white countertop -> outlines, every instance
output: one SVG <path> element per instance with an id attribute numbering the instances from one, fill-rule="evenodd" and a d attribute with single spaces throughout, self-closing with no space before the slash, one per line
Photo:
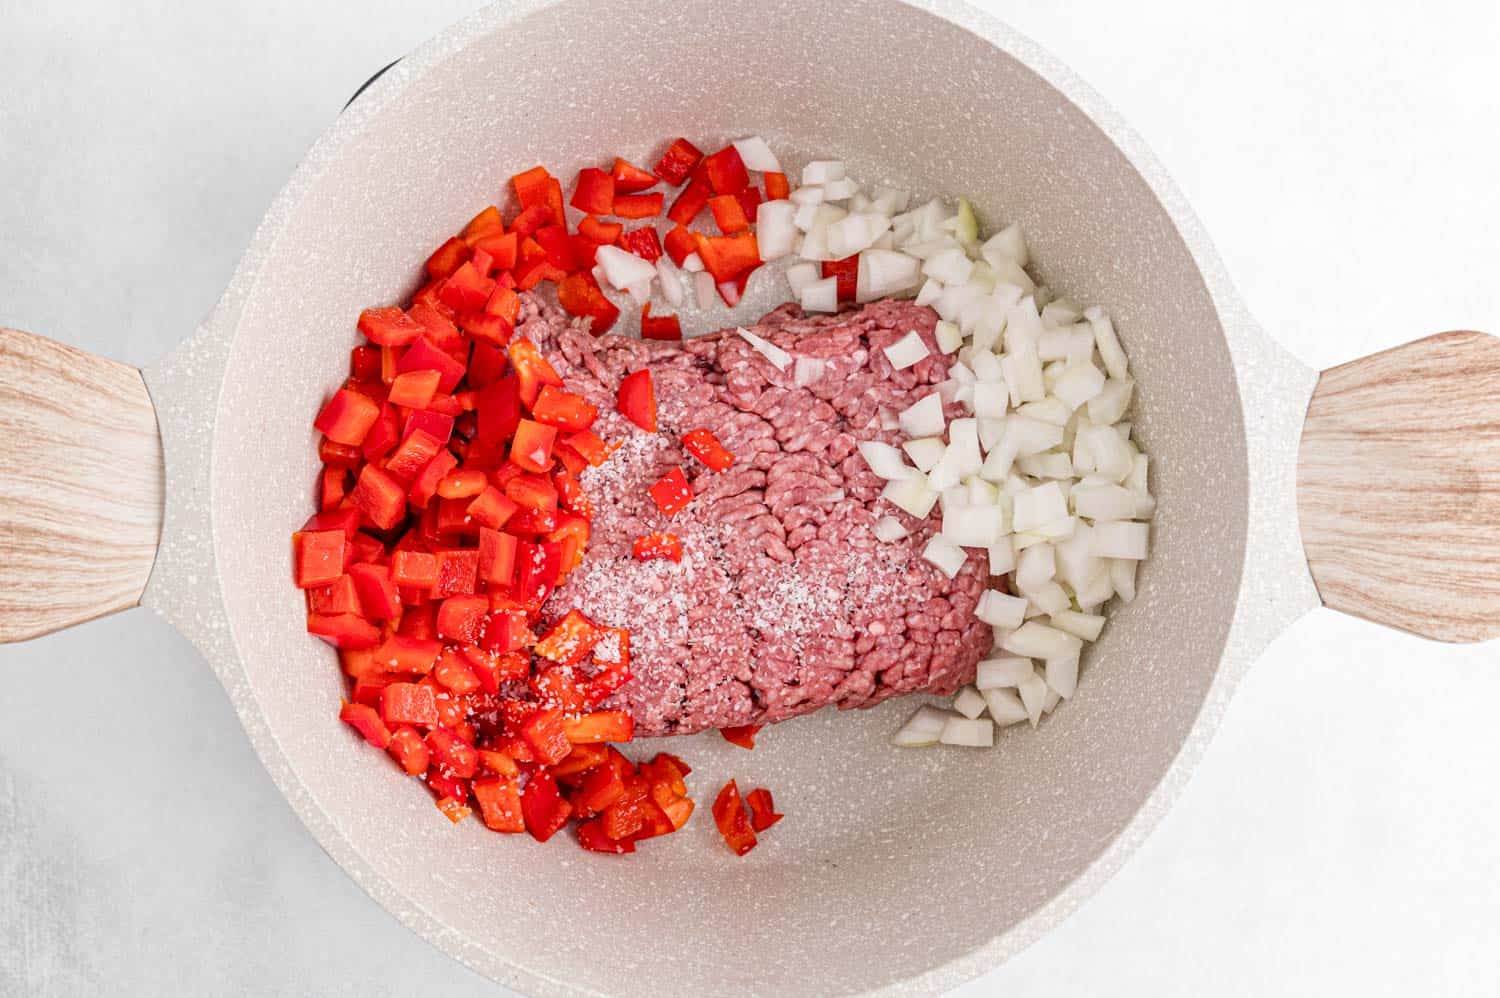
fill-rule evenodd
<path id="1" fill-rule="evenodd" d="M 960 995 L 1496 994 L 1500 988 L 1493 927 L 1500 923 L 1500 648 L 1440 646 L 1320 611 L 1291 628 L 1250 672 L 1201 767 L 1175 810 L 1115 879 L 1052 935 Z M 1432 5 L 1277 0 L 1225 3 L 995 2 L 985 5 L 1073 66 L 1143 133 L 1199 213 L 1254 314 L 1293 352 L 1321 367 L 1450 327 L 1500 331 L 1500 7 L 1486 1 Z M 187 642 L 150 614 L 138 610 L 0 652 L 0 995 L 493 995 L 499 990 L 418 940 L 366 898 L 312 842 L 261 769 L 209 669 Z M 265 208 L 307 146 L 369 74 L 475 6 L 472 1 L 265 0 L 256 4 L 0 0 L 0 321 L 133 363 L 147 363 L 184 337 L 217 298 Z"/>

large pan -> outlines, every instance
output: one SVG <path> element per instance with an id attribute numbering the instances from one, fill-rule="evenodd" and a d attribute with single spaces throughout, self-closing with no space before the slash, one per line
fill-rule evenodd
<path id="1" fill-rule="evenodd" d="M 1163 814 L 1202 752 L 1241 673 L 1274 635 L 1319 603 L 1443 640 L 1480 640 L 1500 630 L 1500 341 L 1467 332 L 1435 337 L 1318 374 L 1278 350 L 1244 311 L 1198 223 L 1150 154 L 1097 96 L 1023 38 L 960 3 L 639 0 L 626 15 L 579 0 L 496 5 L 443 33 L 386 74 L 328 130 L 273 205 L 218 307 L 188 342 L 143 372 L 10 330 L 0 341 L 0 637 L 14 641 L 137 604 L 155 608 L 193 640 L 213 665 L 269 771 L 320 844 L 375 898 L 435 945 L 501 982 L 537 994 L 937 992 L 992 967 L 1054 925 L 1115 870 Z M 1048 284 L 1111 307 L 1140 382 L 1135 425 L 1153 459 L 1160 508 L 1140 600 L 1120 610 L 1087 664 L 1081 694 L 1036 730 L 1009 729 L 993 752 L 898 752 L 885 739 L 906 707 L 812 717 L 780 727 L 751 757 L 708 737 L 688 744 L 699 789 L 733 775 L 771 786 L 794 819 L 746 860 L 730 861 L 706 821 L 626 862 L 449 825 L 393 767 L 377 764 L 335 716 L 341 684 L 328 649 L 304 633 L 301 595 L 290 586 L 287 537 L 307 513 L 316 460 L 308 420 L 343 367 L 359 308 L 409 293 L 417 255 L 498 194 L 513 170 L 543 160 L 566 175 L 605 151 L 647 161 L 665 136 L 725 137 L 761 132 L 791 154 L 837 153 L 858 176 L 973 197 L 984 220 L 1022 222 Z M 772 305 L 770 280 L 743 314 Z M 963 918 L 949 903 L 962 870 Z"/>

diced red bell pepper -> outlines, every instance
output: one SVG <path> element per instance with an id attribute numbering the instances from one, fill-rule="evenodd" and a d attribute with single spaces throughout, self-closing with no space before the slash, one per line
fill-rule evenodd
<path id="1" fill-rule="evenodd" d="M 571 743 L 568 739 L 563 710 L 555 708 L 544 708 L 537 711 L 522 724 L 520 732 L 530 745 L 542 763 L 549 765 L 559 762 L 571 752 Z"/>
<path id="2" fill-rule="evenodd" d="M 295 584 L 300 588 L 306 589 L 329 584 L 344 574 L 345 548 L 350 535 L 343 529 L 303 530 L 293 534 Z"/>
<path id="3" fill-rule="evenodd" d="M 480 807 L 481 817 L 487 827 L 494 831 L 506 833 L 519 833 L 526 829 L 522 806 L 522 796 L 515 778 L 507 776 L 497 776 L 477 779 L 473 781 L 470 788 Z"/>
<path id="4" fill-rule="evenodd" d="M 628 219 L 638 219 L 654 217 L 662 212 L 665 196 L 661 191 L 644 194 L 622 194 L 615 197 L 611 214 L 617 217 Z"/>
<path id="5" fill-rule="evenodd" d="M 749 220 L 738 195 L 732 194 L 716 195 L 708 200 L 708 206 L 721 233 L 730 235 L 747 230 L 749 226 Z"/>
<path id="6" fill-rule="evenodd" d="M 591 215 L 587 215 L 578 225 L 578 234 L 589 241 L 598 245 L 613 245 L 621 236 L 624 230 L 623 224 L 603 222 Z"/>
<path id="7" fill-rule="evenodd" d="M 446 444 L 451 437 L 455 423 L 454 416 L 424 410 L 410 413 L 407 418 L 403 439 L 420 430 L 427 433 L 435 439 L 440 446 Z"/>
<path id="8" fill-rule="evenodd" d="M 640 324 L 642 339 L 678 341 L 682 338 L 680 322 L 675 314 L 651 316 L 651 306 L 648 302 L 642 309 Z"/>
<path id="9" fill-rule="evenodd" d="M 444 599 L 448 597 L 469 595 L 476 591 L 478 551 L 474 549 L 446 549 L 435 552 L 437 575 L 431 594 L 433 599 Z"/>
<path id="10" fill-rule="evenodd" d="M 471 809 L 455 798 L 447 797 L 439 797 L 435 802 L 436 807 L 453 823 L 457 825 L 472 814 Z"/>
<path id="11" fill-rule="evenodd" d="M 626 233 L 621 237 L 621 244 L 624 249 L 650 262 L 655 262 L 662 256 L 662 246 L 655 228 L 650 226 L 645 226 Z"/>
<path id="12" fill-rule="evenodd" d="M 311 588 L 306 590 L 310 612 L 321 614 L 357 613 L 363 615 L 356 590 L 350 576 L 345 574 L 325 585 Z"/>
<path id="13" fill-rule="evenodd" d="M 462 314 L 459 320 L 465 332 L 478 344 L 486 344 L 496 346 L 506 346 L 513 334 L 512 324 L 502 317 L 484 312 L 467 312 Z"/>
<path id="14" fill-rule="evenodd" d="M 435 494 L 438 483 L 457 466 L 458 460 L 451 450 L 441 449 L 422 467 L 413 480 L 406 496 L 413 506 L 419 509 L 426 509 L 430 501 Z"/>
<path id="15" fill-rule="evenodd" d="M 642 369 L 629 374 L 623 378 L 617 391 L 617 409 L 633 423 L 648 432 L 657 432 L 657 406 L 652 379 L 649 369 Z"/>
<path id="16" fill-rule="evenodd" d="M 365 395 L 347 388 L 337 391 L 319 413 L 313 423 L 316 428 L 334 442 L 351 446 L 360 446 L 380 415 L 380 406 Z"/>
<path id="17" fill-rule="evenodd" d="M 587 706 L 596 706 L 606 700 L 631 680 L 632 675 L 628 662 L 604 663 L 596 674 L 588 679 L 583 686 L 583 696 Z"/>
<path id="18" fill-rule="evenodd" d="M 615 191 L 619 193 L 634 193 L 648 189 L 657 183 L 657 177 L 637 167 L 620 157 L 615 157 L 611 171 Z"/>
<path id="19" fill-rule="evenodd" d="M 575 259 L 569 234 L 564 226 L 550 225 L 537 230 L 533 237 L 545 250 L 547 261 L 555 267 L 566 272 L 577 268 L 578 263 Z"/>
<path id="20" fill-rule="evenodd" d="M 749 183 L 749 176 L 742 159 L 735 146 L 731 145 L 704 159 L 702 171 L 716 195 L 734 195 L 745 189 Z"/>
<path id="21" fill-rule="evenodd" d="M 363 615 L 372 620 L 394 620 L 401 615 L 401 603 L 391 569 L 385 565 L 362 563 L 350 566 L 349 574 Z"/>
<path id="22" fill-rule="evenodd" d="M 500 377 L 480 391 L 477 400 L 477 431 L 479 439 L 497 445 L 508 440 L 513 435 L 521 417 L 520 378 L 513 374 Z"/>
<path id="23" fill-rule="evenodd" d="M 438 371 L 411 371 L 399 374 L 391 384 L 388 398 L 392 404 L 408 408 L 424 408 L 432 399 L 437 390 L 441 375 Z"/>
<path id="24" fill-rule="evenodd" d="M 425 674 L 431 671 L 442 648 L 441 643 L 430 638 L 422 638 L 398 633 L 388 636 L 373 653 L 373 661 L 387 672 L 418 674 Z"/>
<path id="25" fill-rule="evenodd" d="M 651 497 L 663 514 L 669 517 L 684 508 L 691 502 L 692 491 L 681 468 L 675 467 L 648 489 Z"/>
<path id="26" fill-rule="evenodd" d="M 349 698 L 352 702 L 378 709 L 384 688 L 390 683 L 388 677 L 379 676 L 375 677 L 363 677 L 356 679 L 351 689 Z"/>
<path id="27" fill-rule="evenodd" d="M 538 770 L 532 773 L 521 797 L 521 804 L 526 830 L 538 841 L 545 842 L 558 830 L 565 825 L 571 813 L 571 806 L 560 796 L 554 777 L 545 770 Z"/>
<path id="28" fill-rule="evenodd" d="M 531 341 L 523 337 L 512 342 L 509 349 L 511 363 L 518 377 L 518 390 L 521 403 L 529 410 L 534 405 L 543 385 L 563 386 L 562 379 Z"/>
<path id="29" fill-rule="evenodd" d="M 858 254 L 843 259 L 832 261 L 823 261 L 821 265 L 821 273 L 824 278 L 835 277 L 837 285 L 837 297 L 840 302 L 854 301 L 856 296 L 858 269 Z"/>
<path id="30" fill-rule="evenodd" d="M 654 167 L 655 175 L 673 186 L 681 185 L 703 159 L 703 153 L 685 138 L 678 137 L 665 151 Z"/>
<path id="31" fill-rule="evenodd" d="M 764 174 L 763 178 L 765 186 L 767 200 L 782 200 L 788 198 L 791 190 L 789 181 L 785 173 L 771 172 Z"/>
<path id="32" fill-rule="evenodd" d="M 565 718 L 564 728 L 570 743 L 575 744 L 616 742 L 628 742 L 633 738 L 634 722 L 629 712 L 621 710 L 597 711 L 577 717 Z"/>
<path id="33" fill-rule="evenodd" d="M 524 655 L 486 650 L 472 645 L 464 645 L 461 651 L 480 680 L 482 693 L 497 694 L 501 684 L 509 681 L 528 678 L 530 668 L 529 663 Z"/>
<path id="34" fill-rule="evenodd" d="M 381 407 L 379 417 L 366 436 L 361 448 L 362 457 L 368 461 L 378 461 L 393 449 L 400 439 L 398 410 L 394 405 L 386 404 Z"/>
<path id="35" fill-rule="evenodd" d="M 484 596 L 453 596 L 443 600 L 438 609 L 436 627 L 438 635 L 444 639 L 469 644 L 478 644 L 484 630 L 485 619 L 489 612 L 489 599 Z"/>
<path id="36" fill-rule="evenodd" d="M 618 841 L 627 840 L 640 830 L 644 822 L 643 801 L 639 799 L 624 799 L 606 808 L 599 818 L 603 831 L 608 838 Z"/>
<path id="37" fill-rule="evenodd" d="M 557 665 L 539 665 L 528 682 L 528 687 L 541 704 L 570 714 L 584 710 L 587 706 L 586 689 L 580 682 L 571 668 Z"/>
<path id="38" fill-rule="evenodd" d="M 642 814 L 642 822 L 640 827 L 627 841 L 637 842 L 675 832 L 678 827 L 659 802 L 651 796 L 636 803 Z M 668 797 L 669 801 L 674 802 L 681 799 Z M 654 795 L 659 788 L 652 787 Z M 692 803 L 688 801 L 689 808 Z"/>
<path id="39" fill-rule="evenodd" d="M 576 832 L 580 846 L 586 850 L 599 853 L 616 854 L 630 854 L 636 851 L 635 839 L 629 838 L 610 838 L 603 818 L 596 818 L 591 820 L 579 823 L 576 827 Z"/>
<path id="40" fill-rule="evenodd" d="M 392 557 L 392 576 L 396 585 L 428 590 L 436 583 L 437 577 L 436 557 L 428 552 L 412 550 L 397 550 Z"/>
<path id="41" fill-rule="evenodd" d="M 680 538 L 675 534 L 664 532 L 656 532 L 636 539 L 633 544 L 633 555 L 640 560 L 667 559 L 677 562 L 681 562 L 682 548 Z"/>
<path id="42" fill-rule="evenodd" d="M 553 482 L 557 492 L 560 506 L 565 510 L 591 520 L 595 513 L 595 506 L 579 482 L 571 464 L 554 471 Z M 580 472 L 589 466 L 580 456 L 577 460 Z M 566 445 L 559 445 L 560 450 Z"/>
<path id="43" fill-rule="evenodd" d="M 598 765 L 585 774 L 570 798 L 577 816 L 588 817 L 599 814 L 623 796 L 625 788 L 620 772 L 611 764 Z"/>
<path id="44" fill-rule="evenodd" d="M 401 727 L 391 733 L 387 749 L 407 775 L 418 776 L 426 772 L 430 764 L 430 752 L 420 734 L 413 727 Z"/>
<path id="45" fill-rule="evenodd" d="M 358 731 L 369 744 L 384 750 L 389 745 L 391 734 L 374 709 L 366 705 L 346 702 L 341 708 L 340 719 L 348 723 Z"/>
<path id="46" fill-rule="evenodd" d="M 358 534 L 360 525 L 360 511 L 352 506 L 345 506 L 340 509 L 312 514 L 301 528 L 301 532 L 313 532 L 329 530 L 341 530 L 350 541 Z"/>
<path id="47" fill-rule="evenodd" d="M 785 816 L 775 812 L 773 799 L 770 791 L 764 788 L 756 788 L 744 797 L 750 812 L 752 829 L 757 833 L 762 832 L 781 820 Z"/>
<path id="48" fill-rule="evenodd" d="M 460 233 L 460 238 L 471 245 L 478 239 L 491 233 L 504 230 L 503 220 L 498 209 L 494 206 L 486 206 L 469 221 Z"/>
<path id="49" fill-rule="evenodd" d="M 439 481 L 436 491 L 437 496 L 447 499 L 467 499 L 476 496 L 488 486 L 488 477 L 484 472 L 476 469 L 461 468 L 449 473 Z"/>
<path id="50" fill-rule="evenodd" d="M 381 704 L 381 715 L 386 724 L 394 726 L 403 725 L 431 726 L 437 724 L 438 716 L 433 691 L 429 688 L 416 683 L 396 682 L 387 685 L 382 693 Z"/>
<path id="51" fill-rule="evenodd" d="M 539 166 L 512 177 L 512 184 L 519 202 L 524 210 L 538 205 L 546 207 L 553 224 L 565 225 L 566 221 L 563 206 L 560 183 L 542 167 Z M 516 228 L 518 223 L 513 223 L 512 228 Z"/>
<path id="52" fill-rule="evenodd" d="M 514 581 L 517 540 L 514 536 L 486 526 L 481 528 L 479 534 L 478 576 L 487 586 L 510 587 Z M 516 505 L 502 495 L 499 500 L 511 505 L 513 512 Z"/>
<path id="53" fill-rule="evenodd" d="M 618 318 L 619 310 L 604 294 L 590 273 L 580 272 L 567 277 L 559 284 L 558 291 L 559 304 L 571 315 L 578 317 L 587 317 L 591 319 L 590 330 L 593 335 L 601 335 L 609 329 Z"/>
<path id="54" fill-rule="evenodd" d="M 761 264 L 755 233 L 746 231 L 731 235 L 712 237 L 694 232 L 694 239 L 698 254 L 716 283 L 725 283 L 733 280 L 745 271 L 753 269 Z"/>
<path id="55" fill-rule="evenodd" d="M 464 312 L 481 310 L 494 288 L 494 281 L 481 273 L 471 260 L 463 264 L 446 279 L 438 295 L 440 301 L 457 312 Z"/>
<path id="56" fill-rule="evenodd" d="M 319 459 L 325 466 L 346 469 L 356 468 L 363 461 L 363 457 L 358 447 L 336 443 L 324 437 L 319 443 Z"/>
<path id="57" fill-rule="evenodd" d="M 350 497 L 352 503 L 379 529 L 388 530 L 398 526 L 405 516 L 406 492 L 401 484 L 380 468 L 367 464 L 362 468 Z"/>
<path id="58" fill-rule="evenodd" d="M 677 197 L 667 214 L 667 218 L 679 226 L 689 226 L 706 206 L 713 192 L 709 182 L 700 174 L 694 174 L 693 178 Z"/>
<path id="59" fill-rule="evenodd" d="M 526 614 L 523 610 L 509 609 L 492 609 L 487 612 L 479 643 L 482 650 L 498 653 L 511 653 L 527 648 L 536 640 L 530 628 Z"/>
<path id="60" fill-rule="evenodd" d="M 572 665 L 586 657 L 603 636 L 584 614 L 575 608 L 570 610 L 547 631 L 534 647 L 534 653 L 560 665 Z"/>
<path id="61" fill-rule="evenodd" d="M 710 430 L 700 428 L 691 431 L 684 435 L 682 439 L 685 449 L 713 471 L 724 471 L 735 463 L 736 457 L 724 448 Z"/>
<path id="62" fill-rule="evenodd" d="M 502 345 L 485 342 L 476 342 L 473 348 L 467 373 L 468 384 L 476 393 L 476 409 L 478 399 L 477 392 L 491 385 L 503 375 L 507 361 Z"/>
<path id="63" fill-rule="evenodd" d="M 478 754 L 481 768 L 496 775 L 515 779 L 519 774 L 520 770 L 515 760 L 509 755 L 503 751 L 488 749 L 479 749 Z"/>
<path id="64" fill-rule="evenodd" d="M 569 435 L 563 439 L 565 443 L 580 454 L 589 464 L 596 467 L 601 465 L 608 456 L 611 450 L 598 436 L 591 431 L 581 431 Z"/>
<path id="65" fill-rule="evenodd" d="M 762 725 L 745 725 L 721 728 L 720 732 L 725 741 L 748 750 L 753 750 L 755 746 L 755 735 L 761 729 Z"/>
<path id="66" fill-rule="evenodd" d="M 435 344 L 424 334 L 411 344 L 401 356 L 397 364 L 397 373 L 422 370 L 436 370 L 441 375 L 437 389 L 444 393 L 451 393 L 465 374 L 466 366 Z"/>
<path id="67" fill-rule="evenodd" d="M 550 471 L 552 464 L 552 450 L 557 434 L 556 427 L 532 420 L 523 418 L 519 422 L 511 444 L 510 460 L 524 470 L 538 474 Z"/>
<path id="68" fill-rule="evenodd" d="M 573 749 L 565 759 L 551 767 L 551 772 L 557 777 L 571 784 L 576 783 L 581 784 L 584 774 L 602 764 L 607 758 L 605 746 L 601 744 L 588 743 L 574 745 Z M 579 780 L 569 780 L 565 778 L 578 776 Z"/>
<path id="69" fill-rule="evenodd" d="M 432 673 L 437 682 L 453 693 L 461 695 L 477 691 L 481 688 L 481 680 L 456 646 L 448 646 L 439 657 Z"/>
<path id="70" fill-rule="evenodd" d="M 664 244 L 665 250 L 675 264 L 681 267 L 689 256 L 697 251 L 696 244 L 692 231 L 680 224 L 670 231 L 665 238 Z"/>
<path id="71" fill-rule="evenodd" d="M 551 513 L 557 509 L 558 498 L 555 487 L 549 478 L 536 474 L 523 473 L 510 478 L 504 486 L 504 494 L 525 509 Z"/>
<path id="72" fill-rule="evenodd" d="M 721 790 L 713 803 L 712 810 L 716 824 L 726 844 L 738 855 L 743 856 L 757 845 L 756 835 L 735 781 L 731 779 Z"/>
<path id="73" fill-rule="evenodd" d="M 559 544 L 550 542 L 535 544 L 523 541 L 519 543 L 517 555 L 518 575 L 515 591 L 517 598 L 529 606 L 540 607 L 556 586 L 559 578 L 561 558 L 561 548 Z"/>
<path id="74" fill-rule="evenodd" d="M 763 199 L 758 188 L 749 186 L 736 195 L 748 223 L 755 223 L 758 219 L 758 208 Z"/>
<path id="75" fill-rule="evenodd" d="M 425 740 L 435 762 L 443 766 L 454 775 L 463 779 L 471 779 L 478 770 L 478 756 L 475 748 L 450 731 L 440 727 L 428 733 Z"/>
<path id="76" fill-rule="evenodd" d="M 455 237 L 448 240 L 437 249 L 428 259 L 425 264 L 425 270 L 432 278 L 445 278 L 454 272 L 469 257 L 470 249 L 461 239 Z"/>
<path id="77" fill-rule="evenodd" d="M 397 630 L 397 634 L 403 637 L 431 640 L 436 638 L 436 617 L 438 606 L 421 594 L 414 600 L 407 598 L 407 593 L 403 591 L 403 601 L 407 606 Z"/>
<path id="78" fill-rule="evenodd" d="M 598 409 L 582 397 L 549 385 L 542 388 L 531 413 L 537 421 L 563 430 L 576 431 L 589 429 L 597 417 Z"/>
<path id="79" fill-rule="evenodd" d="M 396 306 L 362 310 L 357 323 L 360 332 L 376 345 L 397 347 L 411 344 L 423 331 L 423 325 Z"/>
<path id="80" fill-rule="evenodd" d="M 570 202 L 572 206 L 588 214 L 603 215 L 611 214 L 616 197 L 615 192 L 615 182 L 612 175 L 596 168 L 585 168 L 579 172 Z"/>
<path id="81" fill-rule="evenodd" d="M 525 244 L 536 230 L 550 224 L 557 224 L 550 205 L 546 204 L 535 204 L 523 209 L 512 222 L 510 234 L 518 237 L 517 266 L 524 265 L 527 261 L 524 251 Z"/>
<path id="82" fill-rule="evenodd" d="M 516 511 L 520 506 L 492 485 L 487 485 L 470 503 L 467 508 L 467 515 L 484 527 L 498 530 Z"/>

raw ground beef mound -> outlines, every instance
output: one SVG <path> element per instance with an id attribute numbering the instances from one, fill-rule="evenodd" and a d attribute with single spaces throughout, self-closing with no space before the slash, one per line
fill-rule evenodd
<path id="1" fill-rule="evenodd" d="M 718 727 L 778 721 L 832 705 L 862 708 L 910 692 L 949 693 L 973 678 L 978 659 L 991 647 L 991 629 L 973 614 L 988 579 L 985 559 L 974 552 L 952 582 L 919 556 L 934 528 L 877 499 L 884 483 L 870 472 L 855 445 L 870 438 L 896 443 L 897 433 L 880 430 L 880 410 L 903 410 L 946 378 L 949 362 L 934 346 L 935 313 L 907 301 L 884 301 L 835 316 L 804 317 L 796 305 L 782 306 L 751 329 L 801 360 L 781 372 L 732 330 L 671 345 L 612 336 L 595 339 L 561 312 L 527 296 L 516 334 L 536 341 L 568 385 L 601 410 L 595 429 L 606 441 L 623 443 L 601 467 L 587 470 L 581 478 L 597 509 L 585 560 L 548 603 L 549 620 L 576 606 L 596 622 L 631 629 L 633 680 L 608 705 L 629 708 L 641 735 L 681 734 Z M 625 374 L 649 367 L 658 400 L 660 433 L 644 433 L 615 411 L 616 388 Z M 694 502 L 670 519 L 660 514 L 646 490 L 674 466 L 682 466 L 693 487 Z M 738 460 L 729 470 L 715 474 L 682 450 L 680 436 L 707 427 Z M 685 553 L 680 563 L 634 559 L 634 539 L 660 529 L 680 535 Z M 881 348 L 916 329 L 933 353 L 914 367 L 894 372 Z M 883 515 L 897 515 L 913 534 L 891 545 L 876 540 L 871 527 Z M 806 385 L 794 384 L 798 365 Z"/>

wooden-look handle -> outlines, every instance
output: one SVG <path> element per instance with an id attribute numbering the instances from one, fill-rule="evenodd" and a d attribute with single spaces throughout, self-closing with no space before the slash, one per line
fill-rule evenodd
<path id="1" fill-rule="evenodd" d="M 163 457 L 154 408 L 139 370 L 24 332 L 0 328 L 0 643 L 23 640 L 139 604 L 155 558 L 163 514 Z"/>
<path id="2" fill-rule="evenodd" d="M 1323 371 L 1310 403 L 1301 441 L 1298 474 L 1298 506 L 1303 541 L 1313 578 L 1327 607 L 1443 641 L 1477 641 L 1500 636 L 1500 339 L 1479 332 L 1443 333 Z"/>

